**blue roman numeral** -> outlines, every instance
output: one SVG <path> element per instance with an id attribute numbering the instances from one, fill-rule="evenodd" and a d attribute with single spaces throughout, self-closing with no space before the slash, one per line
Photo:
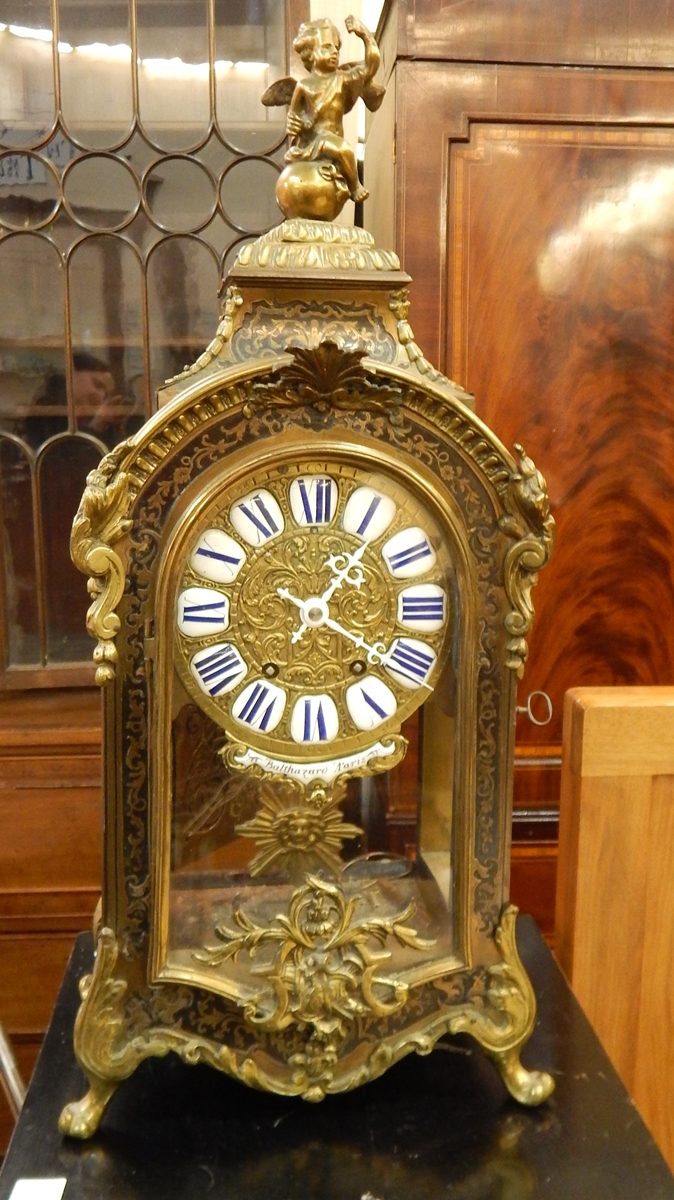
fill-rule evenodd
<path id="1" fill-rule="evenodd" d="M 392 570 L 397 570 L 403 568 L 424 557 L 431 555 L 432 551 L 425 538 L 423 541 L 399 551 L 389 556 L 390 566 Z"/>
<path id="2" fill-rule="evenodd" d="M 307 490 L 305 480 L 300 479 L 298 483 L 300 495 L 305 516 L 308 524 L 314 524 L 329 523 L 332 513 L 332 481 L 328 478 L 319 478 L 315 481 L 316 485 L 313 510 L 310 496 Z"/>
<path id="3" fill-rule="evenodd" d="M 423 682 L 433 663 L 434 656 L 419 650 L 400 638 L 394 650 L 390 655 L 388 661 L 399 673 L 416 682 Z"/>
<path id="4" fill-rule="evenodd" d="M 402 596 L 402 621 L 411 622 L 429 620 L 444 620 L 444 597 L 410 597 Z"/>
<path id="5" fill-rule="evenodd" d="M 201 622 L 222 624 L 224 620 L 224 601 L 221 600 L 197 605 L 190 605 L 184 604 L 183 611 L 183 621 L 188 622 L 203 623 Z M 212 611 L 214 615 L 209 615 Z"/>
<path id="6" fill-rule="evenodd" d="M 364 700 L 370 707 L 381 719 L 385 719 L 388 715 L 374 699 L 361 687 L 361 694 Z"/>
<path id="7" fill-rule="evenodd" d="M 308 741 L 312 740 L 314 728 L 318 733 L 318 740 L 322 741 L 327 740 L 327 732 L 322 703 L 318 702 L 318 707 L 312 719 L 312 702 L 309 700 L 305 700 L 304 713 L 304 719 L 303 740 Z"/>
<path id="8" fill-rule="evenodd" d="M 278 533 L 279 529 L 268 509 L 260 496 L 255 496 L 252 502 L 256 507 L 261 516 L 256 515 L 252 510 L 244 504 L 239 505 L 240 510 L 260 532 L 265 539 L 270 538 L 274 533 Z"/>
<path id="9" fill-rule="evenodd" d="M 258 715 L 257 728 L 261 730 L 266 731 L 273 712 L 277 697 L 272 698 L 271 702 L 264 708 L 267 697 L 270 693 L 270 689 L 261 683 L 257 683 L 242 710 L 238 715 L 238 719 L 254 726 Z"/>
<path id="10" fill-rule="evenodd" d="M 204 547 L 199 547 L 196 552 L 198 555 L 235 565 L 237 565 L 243 560 L 239 557 L 235 557 L 223 554 Z"/>
<path id="11" fill-rule="evenodd" d="M 375 513 L 381 501 L 381 496 L 375 496 L 372 500 L 356 532 L 358 536 L 363 536 Z"/>
<path id="12" fill-rule="evenodd" d="M 198 662 L 194 666 L 211 696 L 218 695 L 241 671 L 241 662 L 238 655 L 231 646 L 218 649 Z"/>

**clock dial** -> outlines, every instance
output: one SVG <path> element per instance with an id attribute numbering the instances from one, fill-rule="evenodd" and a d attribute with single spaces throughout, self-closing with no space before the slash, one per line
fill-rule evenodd
<path id="1" fill-rule="evenodd" d="M 200 587 L 191 587 L 180 593 L 177 606 L 177 622 L 179 630 L 187 637 L 198 637 L 223 632 L 227 629 L 229 621 L 229 599 L 223 592 Z"/>
<path id="2" fill-rule="evenodd" d="M 391 497 L 369 487 L 362 487 L 356 489 L 350 497 L 345 508 L 343 520 L 343 527 L 346 532 L 368 541 L 377 540 L 389 527 L 396 513 L 396 503 Z"/>
<path id="3" fill-rule="evenodd" d="M 339 731 L 339 719 L 336 706 L 332 698 L 326 694 L 301 696 L 294 705 L 290 726 L 291 737 L 299 744 L 318 743 L 328 743 L 334 741 Z"/>
<path id="4" fill-rule="evenodd" d="M 240 544 L 219 528 L 206 529 L 199 539 L 190 556 L 190 566 L 196 575 L 213 582 L 225 584 L 232 583 L 236 578 L 246 559 L 246 554 Z"/>
<path id="5" fill-rule="evenodd" d="M 334 459 L 317 461 L 309 457 L 251 473 L 212 505 L 193 535 L 176 601 L 176 664 L 187 690 L 235 740 L 271 757 L 292 763 L 321 761 L 371 748 L 400 725 L 429 695 L 447 655 L 452 636 L 450 592 L 453 569 L 446 536 L 433 513 L 402 480 Z"/>
<path id="6" fill-rule="evenodd" d="M 248 668 L 236 647 L 230 643 L 220 643 L 201 650 L 192 657 L 190 667 L 193 676 L 204 693 L 214 697 L 232 690 L 247 674 Z"/>
<path id="7" fill-rule="evenodd" d="M 338 491 L 336 482 L 328 476 L 302 476 L 291 483 L 289 491 L 289 498 L 292 515 L 298 526 L 316 526 L 329 524 L 335 513 Z"/>
<path id="8" fill-rule="evenodd" d="M 399 623 L 408 628 L 426 632 L 433 632 L 443 628 L 447 617 L 447 597 L 445 591 L 440 585 L 425 583 L 406 588 L 398 594 L 397 607 L 397 618 Z"/>
<path id="9" fill-rule="evenodd" d="M 277 537 L 284 531 L 284 519 L 277 501 L 269 490 L 261 489 L 247 495 L 230 509 L 230 519 L 237 533 L 250 545 L 256 547 Z"/>

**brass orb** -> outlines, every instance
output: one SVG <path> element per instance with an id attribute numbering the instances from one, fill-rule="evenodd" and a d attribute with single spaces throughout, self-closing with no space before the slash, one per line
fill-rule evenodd
<path id="1" fill-rule="evenodd" d="M 331 171 L 329 165 L 318 161 L 301 161 L 288 164 L 279 176 L 276 185 L 276 198 L 282 212 L 287 219 L 306 217 L 332 222 L 341 211 L 349 195 L 348 190 L 342 179 Z"/>

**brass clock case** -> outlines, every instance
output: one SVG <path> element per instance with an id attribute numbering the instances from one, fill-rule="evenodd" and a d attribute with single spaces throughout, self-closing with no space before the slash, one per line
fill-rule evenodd
<path id="1" fill-rule="evenodd" d="M 553 528 L 543 479 L 519 446 L 512 455 L 472 411 L 470 397 L 426 362 L 408 323 L 407 278 L 364 231 L 294 219 L 244 249 L 227 282 L 217 337 L 197 362 L 162 390 L 157 414 L 91 474 L 72 533 L 73 558 L 90 579 L 89 625 L 104 701 L 106 842 L 104 894 L 94 973 L 84 981 L 74 1045 L 91 1090 L 61 1114 L 62 1132 L 85 1138 L 95 1131 L 113 1091 L 144 1057 L 175 1051 L 187 1062 L 205 1061 L 256 1087 L 315 1100 L 373 1079 L 404 1054 L 429 1051 L 443 1033 L 469 1031 L 494 1060 L 514 1097 L 537 1104 L 552 1091 L 550 1077 L 523 1069 L 518 1056 L 533 1027 L 536 1001 L 515 949 L 515 912 L 507 903 L 515 698 L 533 618 L 531 589 L 552 548 Z M 405 771 L 417 805 L 406 847 L 381 849 L 366 815 L 380 805 L 384 838 Z M 374 500 L 389 503 L 390 523 L 373 537 L 358 533 Z M 367 726 L 361 681 L 371 681 L 375 718 Z M 194 569 L 200 547 L 221 576 Z M 256 543 L 249 513 L 267 523 Z"/>

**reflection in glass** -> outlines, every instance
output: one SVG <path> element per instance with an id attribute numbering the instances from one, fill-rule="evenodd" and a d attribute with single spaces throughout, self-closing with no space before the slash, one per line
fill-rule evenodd
<path id="1" fill-rule="evenodd" d="M 87 228 L 106 229 L 116 229 L 131 220 L 140 202 L 140 194 L 138 184 L 132 172 L 121 162 L 115 158 L 94 155 L 74 162 L 65 175 L 63 183 L 65 197 L 73 217 Z"/>
<path id="2" fill-rule="evenodd" d="M 398 851 L 393 798 L 400 789 L 401 766 L 388 773 L 350 782 L 341 803 L 314 807 L 291 803 L 289 784 L 262 785 L 250 777 L 228 772 L 217 751 L 224 743 L 221 729 L 195 705 L 177 697 L 173 725 L 173 804 L 168 962 L 177 969 L 206 971 L 215 988 L 231 995 L 251 989 L 272 952 L 235 959 L 216 951 L 223 948 L 215 929 L 237 930 L 236 911 L 253 924 L 274 924 L 277 913 L 287 913 L 293 893 L 307 884 L 307 875 L 338 883 L 355 903 L 353 922 L 403 913 L 426 944 L 412 948 L 388 939 L 386 947 L 392 954 L 386 970 L 418 969 L 433 960 L 456 954 L 447 914 L 452 908 L 448 846 L 441 862 L 432 862 L 412 844 L 407 855 Z M 416 811 L 407 814 L 413 839 Z M 202 966 L 213 949 L 212 966 Z M 451 765 L 446 790 L 451 795 Z M 444 823 L 449 827 L 451 806 Z"/>
<path id="3" fill-rule="evenodd" d="M 37 227 L 47 222 L 53 215 L 58 207 L 60 196 L 59 182 L 55 173 L 39 158 L 31 154 L 13 153 L 0 156 L 0 223 L 12 229 L 25 229 Z"/>
<path id="4" fill-rule="evenodd" d="M 62 268 L 59 254 L 45 238 L 32 234 L 16 234 L 0 242 L 0 271 L 6 294 L 12 301 L 0 306 L 0 430 L 18 434 L 34 447 L 54 432 L 67 428 L 67 406 L 65 392 L 64 327 Z M 42 423 L 45 419 L 54 422 L 46 433 Z"/>
<path id="5" fill-rule="evenodd" d="M 171 237 L 163 240 L 149 256 L 147 272 L 151 381 L 152 394 L 166 380 L 194 361 L 210 341 L 218 319 L 217 296 L 219 273 L 217 260 L 207 247 L 192 237 Z"/>
<path id="6" fill-rule="evenodd" d="M 190 232 L 198 229 L 206 223 L 213 214 L 216 202 L 215 187 L 206 170 L 195 160 L 188 158 L 165 158 L 148 175 L 145 184 L 148 207 L 153 220 L 164 229 L 173 232 Z"/>
<path id="7" fill-rule="evenodd" d="M 49 0 L 7 0 L 2 6 L 3 27 L 0 33 L 0 77 L 2 81 L 2 109 L 0 115 L 0 143 L 8 147 L 29 147 L 37 144 L 47 135 L 55 120 L 55 95 L 53 61 L 51 9 Z"/>
<path id="8" fill-rule="evenodd" d="M 225 216 L 233 226 L 250 233 L 261 233 L 277 223 L 279 214 L 274 189 L 278 174 L 273 164 L 266 159 L 246 159 L 234 163 L 227 171 L 221 183 L 221 200 Z"/>
<path id="9" fill-rule="evenodd" d="M 139 111 L 141 126 L 151 141 L 163 150 L 185 150 L 199 142 L 207 133 L 210 116 L 208 29 L 208 0 L 185 0 L 180 4 L 158 4 L 153 0 L 136 0 L 137 14 Z"/>
<path id="10" fill-rule="evenodd" d="M 7 437 L 0 437 L 0 514 L 2 522 L 5 611 L 9 665 L 40 665 L 40 628 L 34 530 L 34 519 L 30 461 L 26 452 L 20 445 Z"/>
<path id="11" fill-rule="evenodd" d="M 69 547 L 71 527 L 83 492 L 87 474 L 97 466 L 105 449 L 102 444 L 80 436 L 66 436 L 50 443 L 39 456 L 37 471 L 40 513 L 43 535 L 45 580 L 46 584 L 46 645 L 48 661 L 56 663 L 87 660 L 91 653 L 91 640 L 86 630 L 85 619 L 90 600 L 82 581 L 82 575 L 70 560 Z"/>
<path id="12" fill-rule="evenodd" d="M 215 45 L 216 110 L 219 129 L 232 147 L 243 153 L 265 153 L 285 136 L 285 119 L 281 110 L 264 108 L 259 98 L 269 85 L 285 73 L 285 5 L 282 0 L 261 0 L 256 6 L 256 21 L 251 20 L 248 7 L 240 0 L 215 0 Z"/>
<path id="13" fill-rule="evenodd" d="M 76 247 L 69 260 L 69 278 L 72 340 L 77 349 L 73 356 L 72 390 L 77 429 L 90 433 L 111 447 L 137 430 L 145 418 L 145 402 L 142 309 L 142 268 L 138 257 L 131 246 L 122 238 L 110 235 L 99 235 L 88 238 Z"/>
<path id="14" fill-rule="evenodd" d="M 124 3 L 106 4 L 61 4 L 59 8 L 59 59 L 62 120 L 69 132 L 86 149 L 110 148 L 120 143 L 130 131 L 133 116 L 132 73 L 128 5 Z"/>

